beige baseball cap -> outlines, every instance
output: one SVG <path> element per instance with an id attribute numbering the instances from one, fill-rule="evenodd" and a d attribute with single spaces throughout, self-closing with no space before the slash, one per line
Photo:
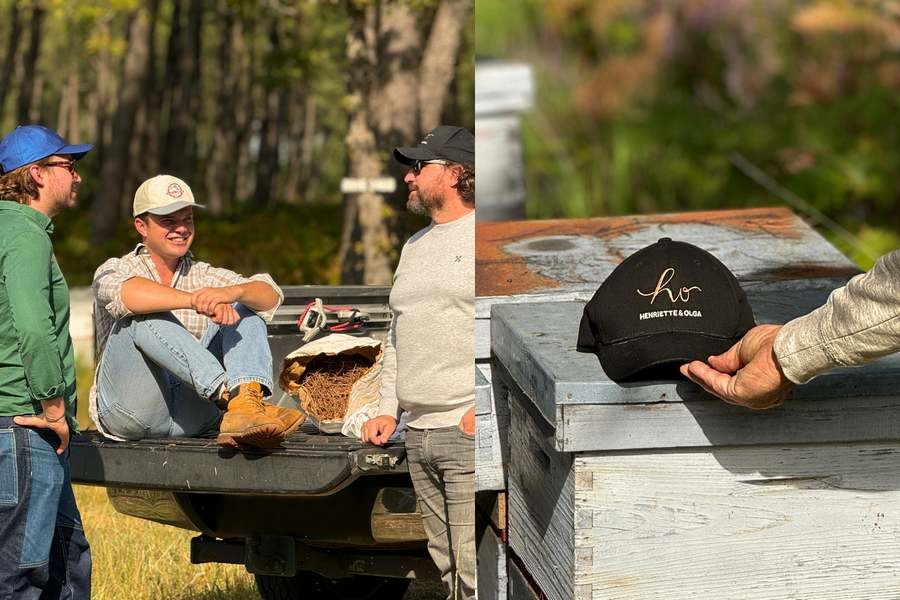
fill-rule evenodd
<path id="1" fill-rule="evenodd" d="M 141 184 L 135 192 L 133 204 L 133 217 L 147 212 L 158 215 L 166 215 L 187 207 L 206 208 L 196 203 L 191 189 L 182 179 L 169 175 L 161 174 L 148 179 Z"/>

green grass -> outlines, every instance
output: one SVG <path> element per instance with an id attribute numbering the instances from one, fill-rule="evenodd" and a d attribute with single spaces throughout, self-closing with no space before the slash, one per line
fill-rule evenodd
<path id="1" fill-rule="evenodd" d="M 157 600 L 163 598 L 175 600 L 254 600 L 259 598 L 252 576 L 241 566 L 216 564 L 192 565 L 189 559 L 189 539 L 197 534 L 179 529 L 122 515 L 115 511 L 107 499 L 105 489 L 75 485 L 75 494 L 92 550 L 93 565 L 92 600 Z"/>
<path id="2" fill-rule="evenodd" d="M 210 564 L 194 565 L 189 562 L 189 541 L 196 533 L 127 516 L 117 513 L 109 502 L 104 488 L 75 485 L 74 490 L 92 552 L 93 563 L 92 600 L 160 600 L 255 600 L 259 598 L 252 576 L 241 565 Z M 445 596 L 441 584 L 434 582 L 414 582 L 405 595 L 405 600 L 442 600 Z"/>

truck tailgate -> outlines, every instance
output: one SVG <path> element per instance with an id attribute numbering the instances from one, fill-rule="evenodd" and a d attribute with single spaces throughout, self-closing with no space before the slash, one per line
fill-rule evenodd
<path id="1" fill-rule="evenodd" d="M 381 448 L 342 436 L 307 433 L 306 425 L 284 443 L 283 447 L 273 451 L 251 450 L 236 451 L 219 447 L 213 438 L 179 438 L 125 442 L 108 441 L 96 432 L 88 432 L 74 437 L 71 443 L 70 464 L 72 482 L 83 484 L 178 491 L 238 494 L 319 495 L 334 493 L 364 475 L 406 473 L 405 450 L 402 442 L 391 443 Z"/>

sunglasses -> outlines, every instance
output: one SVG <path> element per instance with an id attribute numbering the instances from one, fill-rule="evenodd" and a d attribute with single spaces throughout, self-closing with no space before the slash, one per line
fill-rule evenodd
<path id="1" fill-rule="evenodd" d="M 414 175 L 418 176 L 425 165 L 430 164 L 436 164 L 445 165 L 449 164 L 449 161 L 445 160 L 436 159 L 432 160 L 423 160 L 419 159 L 421 160 L 416 160 L 411 163 L 410 168 Z"/>
<path id="2" fill-rule="evenodd" d="M 72 160 L 68 161 L 57 161 L 45 163 L 43 166 L 48 167 L 60 167 L 65 168 L 73 177 L 76 173 L 76 161 Z"/>

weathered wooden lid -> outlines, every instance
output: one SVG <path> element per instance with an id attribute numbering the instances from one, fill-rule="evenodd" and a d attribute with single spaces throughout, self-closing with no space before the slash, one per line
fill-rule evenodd
<path id="1" fill-rule="evenodd" d="M 476 359 L 486 359 L 489 354 L 489 319 L 491 306 L 502 303 L 588 300 L 613 269 L 629 255 L 663 237 L 692 243 L 714 254 L 744 283 L 817 278 L 828 278 L 842 281 L 860 272 L 856 266 L 790 210 L 779 207 L 587 219 L 477 223 L 476 231 Z"/>
<path id="2" fill-rule="evenodd" d="M 712 253 L 743 282 L 852 276 L 860 271 L 851 262 L 790 210 L 779 207 L 585 219 L 520 221 L 476 224 L 476 294 L 482 305 L 502 301 L 501 297 L 553 295 L 558 297 L 561 292 L 593 292 L 617 265 L 634 252 L 665 237 L 694 244 Z"/>

